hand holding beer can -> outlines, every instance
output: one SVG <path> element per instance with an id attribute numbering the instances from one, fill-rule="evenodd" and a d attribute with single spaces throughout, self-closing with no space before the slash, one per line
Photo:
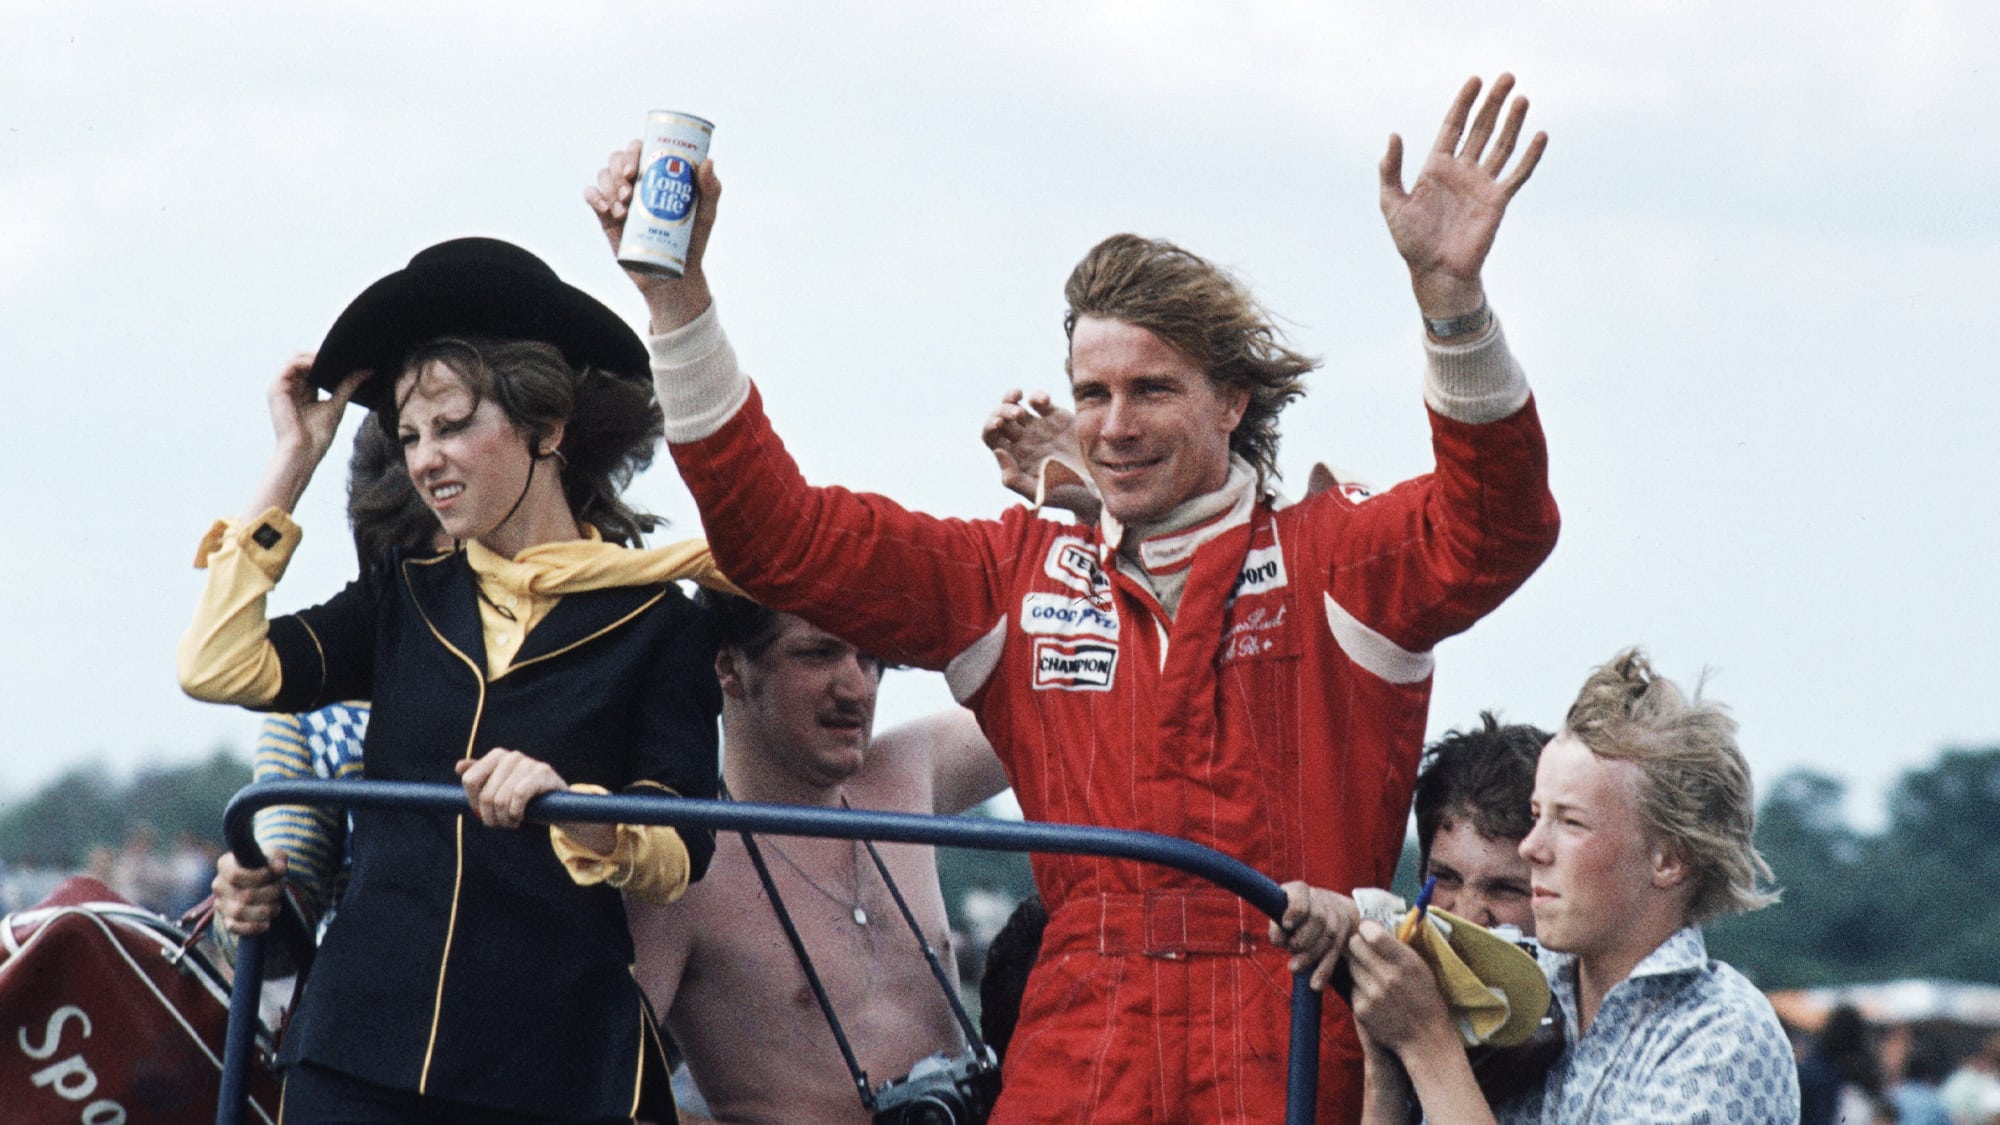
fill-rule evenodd
<path id="1" fill-rule="evenodd" d="M 633 197 L 621 235 L 618 262 L 628 270 L 663 277 L 681 277 L 685 271 L 698 198 L 696 172 L 706 156 L 714 125 L 705 119 L 676 111 L 651 111 L 648 116 Z"/>

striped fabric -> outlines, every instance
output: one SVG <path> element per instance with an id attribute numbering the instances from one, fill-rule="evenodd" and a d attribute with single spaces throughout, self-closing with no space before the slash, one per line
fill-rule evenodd
<path id="1" fill-rule="evenodd" d="M 256 781 L 309 779 L 358 779 L 362 776 L 363 745 L 369 714 L 367 703 L 336 703 L 306 714 L 270 714 L 261 729 L 252 772 Z M 265 808 L 255 814 L 253 834 L 264 851 L 282 850 L 288 856 L 288 876 L 318 933 L 330 918 L 344 888 L 347 877 L 349 820 L 341 811 L 319 806 L 287 805 Z"/>

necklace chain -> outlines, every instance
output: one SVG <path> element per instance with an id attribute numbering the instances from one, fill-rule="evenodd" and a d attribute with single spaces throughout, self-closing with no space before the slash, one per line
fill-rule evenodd
<path id="1" fill-rule="evenodd" d="M 767 838 L 763 841 L 811 887 L 836 904 L 848 909 L 856 925 L 867 926 L 869 917 L 861 902 L 860 841 L 852 840 L 854 853 L 854 892 L 852 901 L 842 898 L 816 880 L 773 839 Z"/>
<path id="2" fill-rule="evenodd" d="M 475 589 L 479 598 L 483 601 L 497 613 L 508 621 L 518 623 L 518 619 L 515 613 L 508 608 L 499 604 L 489 595 L 485 588 L 485 584 L 475 573 Z"/>

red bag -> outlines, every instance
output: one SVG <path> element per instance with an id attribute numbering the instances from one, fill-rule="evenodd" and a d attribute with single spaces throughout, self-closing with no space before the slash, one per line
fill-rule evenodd
<path id="1" fill-rule="evenodd" d="M 41 905 L 0 918 L 0 1115 L 8 1125 L 119 1125 L 205 1123 L 215 1120 L 229 997 L 224 977 L 184 931 L 164 919 L 122 901 L 100 882 L 80 876 L 63 882 Z M 262 1032 L 252 1068 L 245 1122 L 275 1122 L 280 1088 L 268 1064 L 271 1043 Z"/>

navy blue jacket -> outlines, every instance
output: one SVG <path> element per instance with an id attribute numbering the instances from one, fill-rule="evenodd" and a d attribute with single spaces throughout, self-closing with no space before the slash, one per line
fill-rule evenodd
<path id="1" fill-rule="evenodd" d="M 471 817 L 356 811 L 352 877 L 288 1030 L 281 1062 L 306 1060 L 383 1086 L 520 1112 L 580 1117 L 624 1117 L 638 1109 L 671 1121 L 666 1089 L 641 1076 L 663 1062 L 651 1015 L 630 970 L 633 956 L 620 892 L 606 886 L 578 887 L 556 859 L 546 829 L 490 830 Z M 364 758 L 367 779 L 457 783 L 453 763 L 501 746 L 543 759 L 570 783 L 590 782 L 618 791 L 663 787 L 690 798 L 716 795 L 719 694 L 713 670 L 714 643 L 705 619 L 671 583 L 565 595 L 532 630 L 508 670 L 489 679 L 474 578 L 462 551 L 422 558 L 397 552 L 327 603 L 271 622 L 270 637 L 283 667 L 283 686 L 271 709 L 302 712 L 342 698 L 373 700 Z M 683 831 L 697 879 L 713 854 L 712 835 Z"/>

